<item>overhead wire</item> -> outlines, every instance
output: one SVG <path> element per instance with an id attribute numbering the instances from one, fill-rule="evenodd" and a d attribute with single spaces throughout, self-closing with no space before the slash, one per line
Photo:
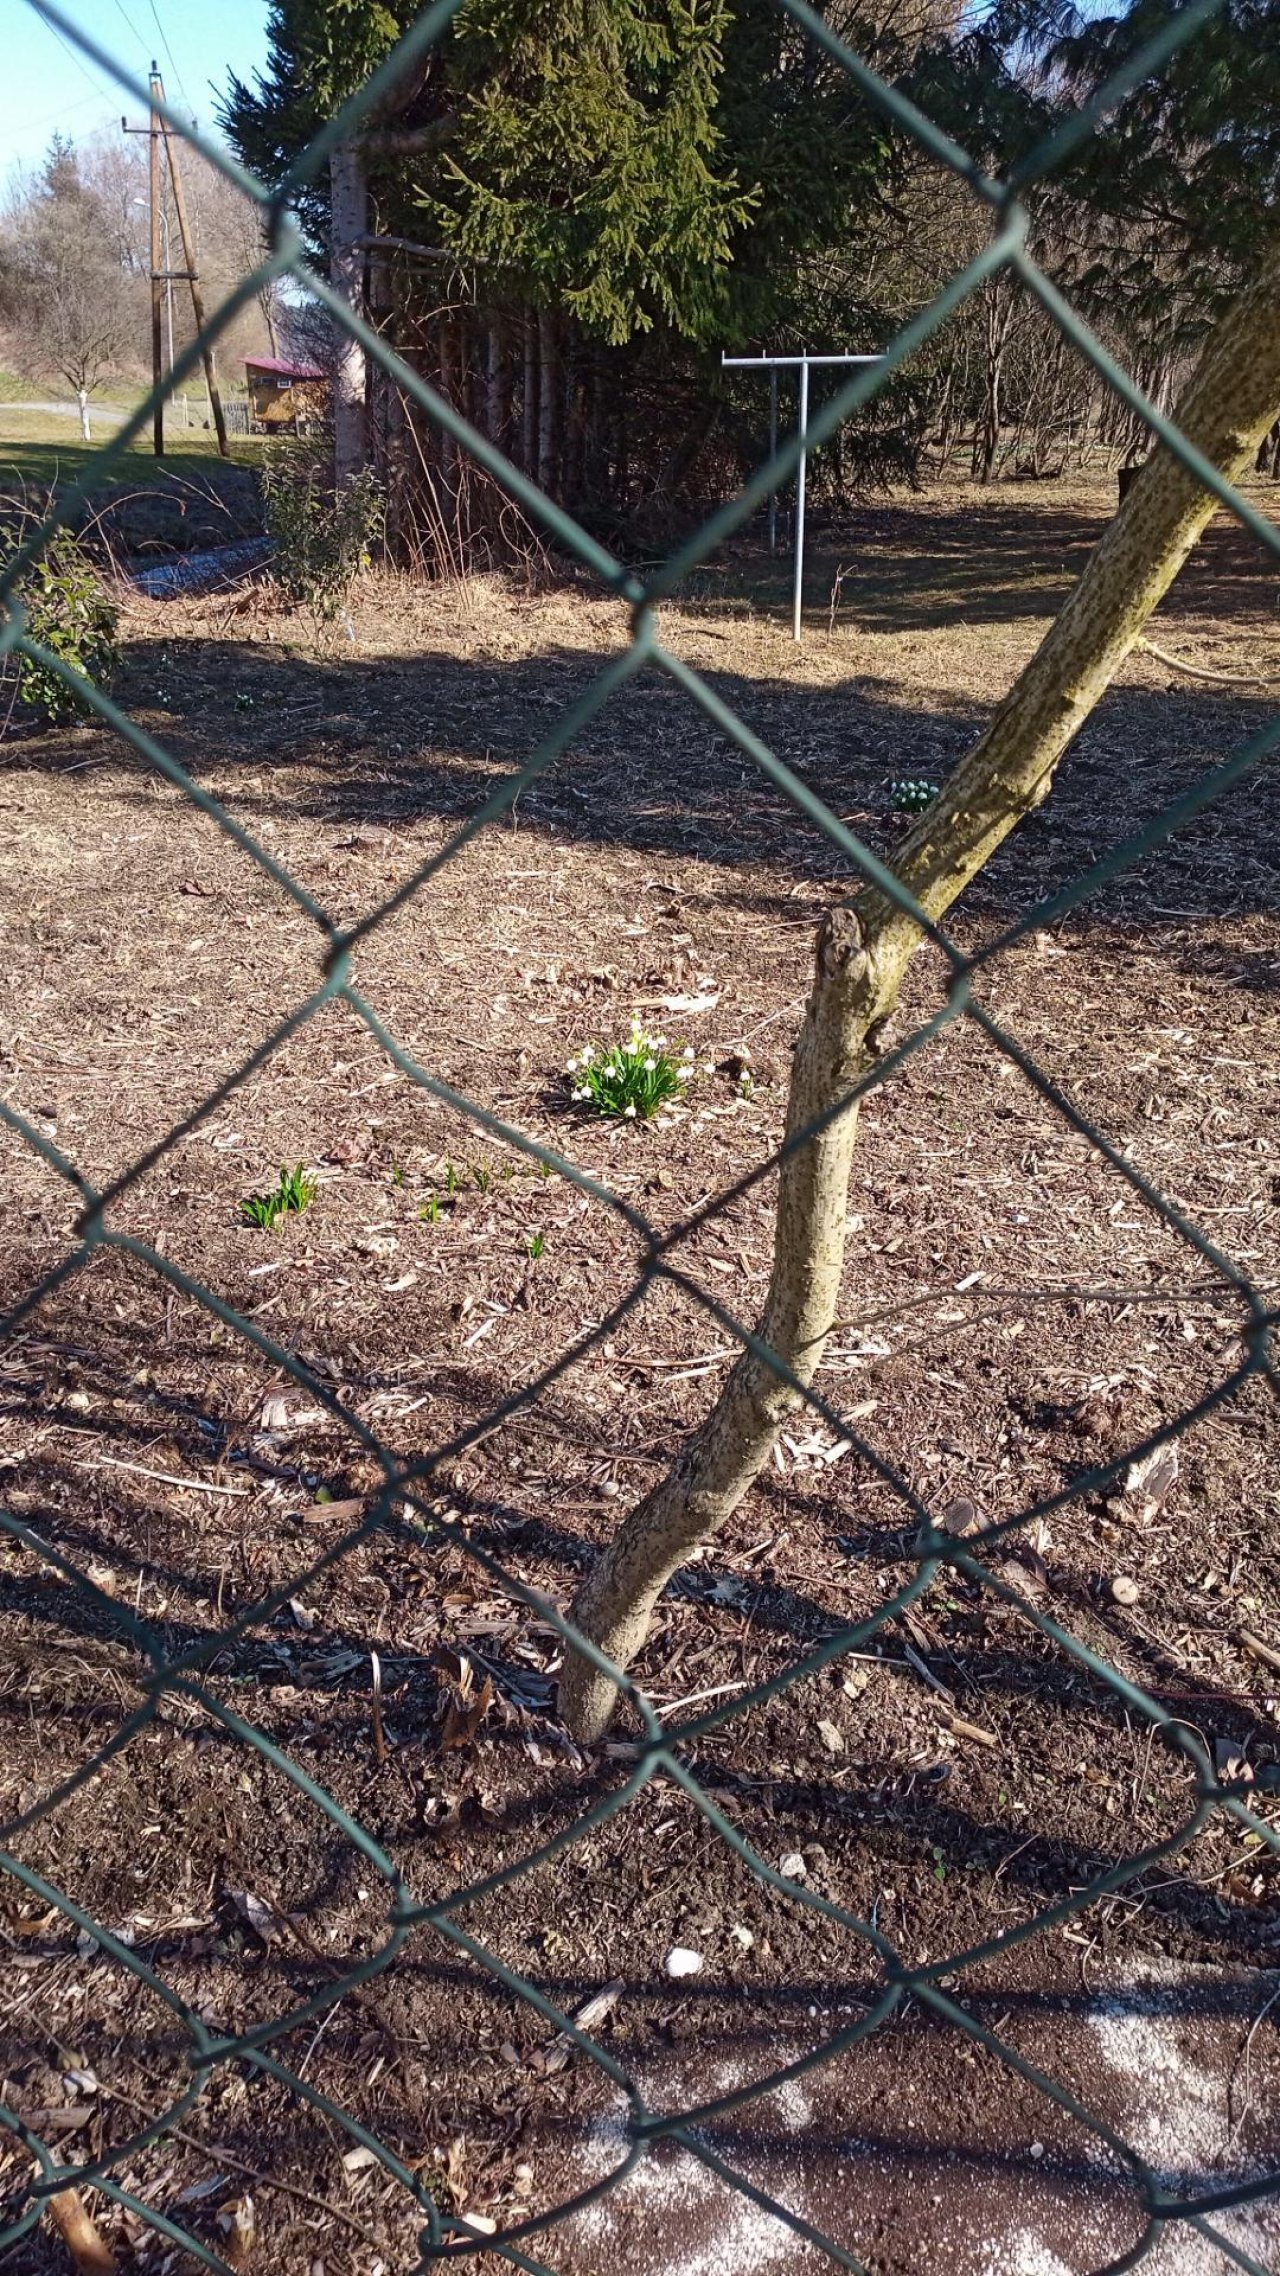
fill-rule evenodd
<path id="1" fill-rule="evenodd" d="M 123 4 L 123 0 L 113 0 L 116 8 L 131 35 L 145 54 L 148 44 L 127 12 Z"/>
<path id="2" fill-rule="evenodd" d="M 93 72 L 77 49 L 47 17 L 41 17 L 42 21 L 64 49 L 84 78 L 99 96 L 110 91 L 108 83 Z"/>

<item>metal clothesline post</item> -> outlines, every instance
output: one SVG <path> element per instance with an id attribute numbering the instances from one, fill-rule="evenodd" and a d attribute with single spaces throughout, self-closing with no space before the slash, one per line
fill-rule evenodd
<path id="1" fill-rule="evenodd" d="M 771 460 L 776 454 L 778 438 L 778 371 L 774 366 L 770 371 L 770 414 L 769 447 Z M 769 549 L 771 554 L 776 553 L 777 515 L 777 489 L 770 491 L 768 510 Z"/>
<path id="2" fill-rule="evenodd" d="M 768 369 L 770 377 L 770 457 L 777 454 L 778 369 L 785 368 L 799 369 L 799 436 L 803 446 L 808 432 L 809 371 L 812 365 L 865 365 L 880 362 L 879 356 L 864 354 L 811 354 L 806 351 L 795 354 L 731 357 L 722 353 L 722 369 L 737 368 Z M 793 594 L 793 638 L 798 643 L 802 636 L 802 618 L 807 451 L 801 448 L 796 477 L 795 554 Z M 776 490 L 769 495 L 769 551 L 776 551 Z"/>
<path id="3" fill-rule="evenodd" d="M 798 463 L 796 481 L 795 549 L 793 591 L 793 640 L 799 644 L 802 635 L 803 576 L 807 471 L 807 451 L 805 447 L 808 430 L 809 365 L 806 359 L 800 367 L 799 408 L 798 431 L 802 447 Z"/>

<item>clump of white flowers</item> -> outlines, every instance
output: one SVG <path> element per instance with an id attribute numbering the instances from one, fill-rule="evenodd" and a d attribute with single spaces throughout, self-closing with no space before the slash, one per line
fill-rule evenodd
<path id="1" fill-rule="evenodd" d="M 624 1120 L 649 1120 L 666 1104 L 684 1095 L 686 1085 L 694 1079 L 694 1048 L 685 1046 L 678 1060 L 672 1053 L 665 1036 L 648 1034 L 636 1014 L 626 1041 L 604 1046 L 589 1042 L 565 1065 L 571 1099 L 601 1115 Z"/>

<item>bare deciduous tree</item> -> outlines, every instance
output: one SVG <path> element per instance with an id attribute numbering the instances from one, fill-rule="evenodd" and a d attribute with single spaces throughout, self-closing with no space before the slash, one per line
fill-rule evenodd
<path id="1" fill-rule="evenodd" d="M 1049 794 L 1057 763 L 1135 645 L 1217 507 L 1214 496 L 1162 445 L 1135 484 L 1058 617 L 988 727 L 908 835 L 896 871 L 929 920 L 938 921 L 1018 823 Z M 789 1155 L 781 1168 L 772 1278 L 759 1333 L 801 1385 L 812 1383 L 837 1315 L 844 1264 L 848 1184 L 857 1126 L 856 1105 L 833 1112 L 871 1069 L 922 934 L 918 922 L 875 889 L 825 917 L 818 935 L 814 983 L 794 1057 L 787 1121 L 789 1139 L 829 1115 L 819 1133 Z M 800 1393 L 745 1349 L 710 1414 L 656 1488 L 631 1512 L 581 1588 L 571 1614 L 579 1629 L 623 1669 L 642 1646 L 659 1593 L 694 1548 L 723 1526 L 757 1477 Z M 1280 412 L 1280 254 L 1278 249 L 1212 335 L 1176 416 L 1184 435 L 1230 480 L 1246 471 Z M 561 1686 L 561 1705 L 572 1730 L 588 1740 L 603 1733 L 615 1705 L 617 1686 L 579 1654 L 567 1650 Z"/>
<path id="2" fill-rule="evenodd" d="M 83 180 L 71 145 L 56 141 L 33 193 L 8 217 L 0 251 L 0 318 L 12 336 L 15 360 L 35 380 L 57 372 L 72 390 L 79 406 L 82 441 L 92 441 L 88 399 L 104 377 L 127 358 L 136 330 L 136 302 L 103 204 Z"/>

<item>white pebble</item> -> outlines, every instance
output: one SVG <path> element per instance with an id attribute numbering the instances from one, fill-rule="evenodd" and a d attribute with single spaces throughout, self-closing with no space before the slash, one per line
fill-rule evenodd
<path id="1" fill-rule="evenodd" d="M 692 1976 L 701 1972 L 703 1965 L 703 1958 L 701 1954 L 690 1949 L 677 1946 L 668 1951 L 665 1963 L 666 1972 L 670 1978 L 682 1978 Z"/>
<path id="2" fill-rule="evenodd" d="M 802 1855 L 798 1851 L 785 1854 L 780 1862 L 779 1871 L 784 1878 L 800 1881 L 807 1879 L 807 1870 Z"/>
<path id="3" fill-rule="evenodd" d="M 743 1924 L 735 1924 L 731 1929 L 730 1933 L 733 1940 L 744 1952 L 753 1948 L 755 1939 L 752 1931 Z"/>

